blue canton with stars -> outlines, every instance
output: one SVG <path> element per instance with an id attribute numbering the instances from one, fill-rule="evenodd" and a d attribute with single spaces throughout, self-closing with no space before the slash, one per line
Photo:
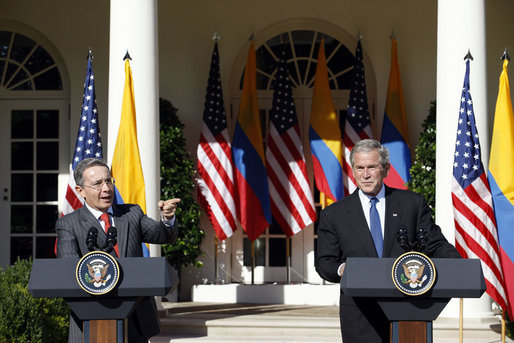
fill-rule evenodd
<path id="1" fill-rule="evenodd" d="M 351 86 L 350 99 L 348 104 L 347 117 L 347 121 L 358 135 L 366 126 L 370 125 L 370 118 L 369 114 L 365 83 L 365 76 L 361 44 L 359 39 L 355 56 L 356 60 L 352 88 Z"/>
<path id="2" fill-rule="evenodd" d="M 73 170 L 74 170 L 78 163 L 85 158 L 103 158 L 101 138 L 99 126 L 95 91 L 94 84 L 94 76 L 92 66 L 92 58 L 90 53 L 88 60 L 87 72 L 84 86 L 83 101 L 80 120 L 72 166 Z"/>
<path id="3" fill-rule="evenodd" d="M 227 128 L 226 117 L 222 93 L 220 73 L 219 62 L 218 46 L 216 42 L 215 45 L 211 60 L 210 70 L 207 87 L 207 92 L 204 107 L 203 119 L 213 136 L 215 136 L 225 129 Z"/>
<path id="4" fill-rule="evenodd" d="M 279 133 L 282 134 L 298 123 L 297 119 L 294 101 L 292 94 L 292 86 L 290 81 L 284 49 L 282 49 L 280 59 L 278 63 L 277 70 L 273 84 L 273 89 L 275 90 L 273 100 L 273 107 L 270 113 L 270 119 Z"/>
<path id="5" fill-rule="evenodd" d="M 470 91 L 469 75 L 470 71 L 470 62 L 468 58 L 466 62 L 466 70 L 461 99 L 461 104 L 458 123 L 453 174 L 455 178 L 460 185 L 464 189 L 472 183 L 477 178 L 481 176 L 484 171 L 481 160 L 481 156 L 479 139 L 476 127 L 472 101 Z"/>

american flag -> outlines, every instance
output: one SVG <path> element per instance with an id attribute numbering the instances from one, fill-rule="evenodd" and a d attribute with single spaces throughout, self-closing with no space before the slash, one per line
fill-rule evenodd
<path id="1" fill-rule="evenodd" d="M 365 75 L 361 44 L 360 39 L 356 49 L 355 58 L 354 75 L 351 87 L 347 113 L 344 129 L 343 140 L 344 149 L 343 176 L 345 191 L 345 196 L 353 192 L 357 187 L 352 173 L 350 159 L 350 153 L 357 142 L 363 139 L 374 138 L 370 124 L 370 118 L 366 90 L 365 79 Z"/>
<path id="2" fill-rule="evenodd" d="M 288 237 L 297 233 L 315 220 L 316 216 L 313 204 L 313 199 L 308 179 L 305 161 L 292 92 L 292 88 L 285 58 L 285 52 L 282 50 L 274 83 L 273 107 L 270 112 L 270 124 L 267 142 L 266 159 L 266 165 L 271 203 L 271 211 L 273 216 Z"/>
<path id="3" fill-rule="evenodd" d="M 233 166 L 225 113 L 220 76 L 218 47 L 216 42 L 212 55 L 203 115 L 203 123 L 197 153 L 198 160 L 197 164 L 199 176 L 197 180 L 199 200 L 207 214 L 219 239 L 223 240 L 231 236 L 237 227 L 237 216 L 234 198 Z"/>
<path id="4" fill-rule="evenodd" d="M 70 168 L 70 175 L 62 211 L 62 216 L 82 207 L 84 200 L 75 190 L 75 182 L 73 172 L 78 163 L 85 158 L 103 158 L 101 138 L 99 126 L 94 83 L 94 76 L 92 66 L 92 55 L 90 50 L 88 58 L 87 72 L 84 87 L 82 109 L 74 155 Z"/>
<path id="5" fill-rule="evenodd" d="M 481 156 L 479 138 L 475 123 L 469 80 L 470 63 L 469 58 L 466 63 L 466 70 L 461 99 L 461 104 L 458 123 L 452 185 L 452 199 L 454 210 L 454 218 L 456 229 L 455 238 L 457 251 L 465 258 L 480 258 L 487 287 L 487 292 L 503 309 L 507 309 L 506 300 L 505 285 L 500 262 L 497 231 L 490 188 L 481 160 Z"/>

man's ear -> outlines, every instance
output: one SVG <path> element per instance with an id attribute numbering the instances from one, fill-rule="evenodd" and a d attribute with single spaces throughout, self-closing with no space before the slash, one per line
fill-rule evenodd
<path id="1" fill-rule="evenodd" d="M 79 195 L 81 195 L 85 200 L 85 195 L 84 188 L 80 187 L 82 186 L 77 185 L 76 184 L 75 189 Z"/>
<path id="2" fill-rule="evenodd" d="M 387 177 L 390 170 L 390 163 L 388 163 L 385 168 L 384 177 L 384 178 Z"/>

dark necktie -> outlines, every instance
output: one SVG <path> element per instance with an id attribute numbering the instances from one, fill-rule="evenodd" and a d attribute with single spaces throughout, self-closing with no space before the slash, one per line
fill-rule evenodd
<path id="1" fill-rule="evenodd" d="M 378 200 L 375 196 L 370 199 L 371 204 L 370 211 L 370 229 L 374 243 L 378 256 L 378 257 L 382 257 L 383 245 L 383 240 L 380 219 L 376 206 Z"/>
<path id="2" fill-rule="evenodd" d="M 101 215 L 100 218 L 104 223 L 104 229 L 107 235 L 107 233 L 108 229 L 111 227 L 109 213 L 106 212 Z M 117 242 L 114 248 L 115 251 L 117 256 L 119 257 L 118 246 Z"/>

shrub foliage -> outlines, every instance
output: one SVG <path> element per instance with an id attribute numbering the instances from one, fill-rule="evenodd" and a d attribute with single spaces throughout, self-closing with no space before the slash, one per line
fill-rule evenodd
<path id="1" fill-rule="evenodd" d="M 177 115 L 178 110 L 168 100 L 160 99 L 160 153 L 161 165 L 160 169 L 161 183 L 161 198 L 167 199 L 176 197 L 182 199 L 177 208 L 176 217 L 179 228 L 179 238 L 172 244 L 163 246 L 164 254 L 172 265 L 179 271 L 183 267 L 190 265 L 201 267 L 202 263 L 196 259 L 202 254 L 201 244 L 205 235 L 200 226 L 201 209 L 193 195 L 195 188 L 195 180 L 196 172 L 194 163 L 186 148 L 186 143 L 183 133 L 184 124 L 179 119 Z"/>
<path id="2" fill-rule="evenodd" d="M 35 298 L 28 292 L 28 284 L 32 263 L 30 260 L 17 260 L 14 265 L 0 271 L 0 342 L 21 343 L 68 342 L 68 331 L 69 311 L 67 306 L 61 298 Z"/>

